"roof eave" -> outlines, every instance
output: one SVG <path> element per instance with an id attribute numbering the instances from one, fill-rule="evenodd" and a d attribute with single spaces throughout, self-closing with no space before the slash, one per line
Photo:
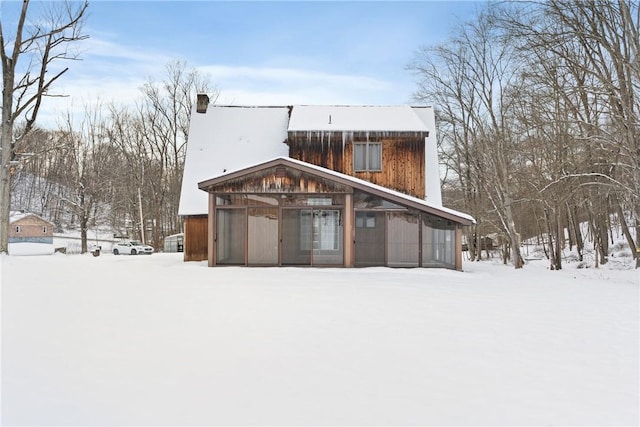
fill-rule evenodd
<path id="1" fill-rule="evenodd" d="M 277 158 L 242 170 L 236 171 L 223 175 L 198 183 L 198 188 L 206 192 L 213 186 L 267 168 L 281 166 L 288 166 L 296 168 L 306 173 L 318 175 L 322 177 L 359 190 L 364 191 L 400 204 L 420 210 L 460 224 L 466 226 L 472 225 L 476 223 L 475 219 L 466 215 L 463 216 L 457 215 L 449 209 L 445 210 L 439 209 L 438 207 L 425 205 L 418 200 L 414 201 L 409 198 L 402 197 L 394 194 L 394 192 L 380 187 L 376 185 L 363 182 L 359 178 L 348 177 L 329 170 L 323 171 L 324 168 L 287 158 Z"/>

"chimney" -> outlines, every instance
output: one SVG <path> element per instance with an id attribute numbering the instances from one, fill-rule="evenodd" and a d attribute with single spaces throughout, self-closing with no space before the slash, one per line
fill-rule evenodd
<path id="1" fill-rule="evenodd" d="M 197 94 L 197 102 L 196 109 L 197 113 L 206 113 L 207 111 L 208 106 L 209 102 L 209 98 L 207 94 Z"/>

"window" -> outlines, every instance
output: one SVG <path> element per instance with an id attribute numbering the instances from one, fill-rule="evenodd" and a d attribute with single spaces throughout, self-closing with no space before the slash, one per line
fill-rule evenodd
<path id="1" fill-rule="evenodd" d="M 387 266 L 394 267 L 419 267 L 419 256 L 420 234 L 419 225 L 419 214 L 415 212 L 387 212 L 387 228 L 386 232 L 387 260 Z"/>
<path id="2" fill-rule="evenodd" d="M 282 214 L 282 265 L 339 265 L 343 263 L 343 239 L 344 231 L 342 221 L 342 209 L 283 209 Z"/>
<path id="3" fill-rule="evenodd" d="M 43 233 L 46 234 L 47 232 L 47 227 L 45 226 L 43 226 Z"/>
<path id="4" fill-rule="evenodd" d="M 376 228 L 376 212 L 356 212 L 356 228 Z"/>
<path id="5" fill-rule="evenodd" d="M 382 143 L 371 143 L 367 142 L 365 143 L 354 143 L 353 147 L 354 167 L 354 171 L 358 172 L 363 171 L 381 171 L 382 167 Z"/>
<path id="6" fill-rule="evenodd" d="M 15 228 L 15 232 L 18 233 L 20 233 L 20 226 L 16 226 Z"/>
<path id="7" fill-rule="evenodd" d="M 455 226 L 449 222 L 425 213 L 422 213 L 422 266 L 441 266 L 451 268 L 455 268 Z"/>
<path id="8" fill-rule="evenodd" d="M 341 211 L 337 210 L 317 210 L 302 210 L 300 235 L 301 233 L 301 250 L 312 248 L 315 251 L 334 251 L 340 249 L 340 239 L 342 227 Z"/>

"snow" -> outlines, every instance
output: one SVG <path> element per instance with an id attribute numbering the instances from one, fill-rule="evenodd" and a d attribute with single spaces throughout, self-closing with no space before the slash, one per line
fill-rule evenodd
<path id="1" fill-rule="evenodd" d="M 426 138 L 425 153 L 425 163 L 426 167 L 425 174 L 425 189 L 426 199 L 432 204 L 436 206 L 442 206 L 442 200 L 440 174 L 435 119 L 434 111 L 432 107 L 412 107 L 413 112 L 421 118 L 429 130 L 429 134 Z"/>
<path id="2" fill-rule="evenodd" d="M 37 216 L 35 215 L 30 213 L 19 211 L 10 211 L 10 213 L 9 222 L 12 223 L 16 221 L 20 220 L 32 215 Z"/>
<path id="3" fill-rule="evenodd" d="M 79 230 L 67 230 L 63 233 L 54 233 L 53 244 L 55 248 L 64 248 L 66 254 L 80 254 L 82 249 L 82 243 Z M 98 230 L 92 229 L 88 231 L 87 240 L 88 249 L 91 250 L 95 247 L 100 247 L 102 251 L 111 251 L 113 247 L 119 240 L 114 238 L 114 233 L 106 230 Z"/>
<path id="4" fill-rule="evenodd" d="M 276 156 L 288 156 L 288 147 L 284 142 L 287 137 L 287 129 L 289 109 L 285 107 L 239 107 L 209 105 L 207 113 L 192 112 L 179 207 L 179 215 L 206 215 L 208 211 L 208 194 L 198 189 L 197 182 L 217 177 L 226 172 L 244 168 Z"/>
<path id="5" fill-rule="evenodd" d="M 389 106 L 340 106 L 296 105 L 293 109 L 288 129 L 290 131 L 350 131 L 425 132 L 430 131 L 420 117 L 413 112 L 412 107 L 407 105 Z"/>
<path id="6" fill-rule="evenodd" d="M 488 262 L 464 264 L 465 272 L 431 269 L 208 268 L 205 263 L 183 263 L 181 254 L 155 254 L 151 256 L 57 255 L 38 257 L 0 257 L 2 309 L 2 425 L 560 425 L 638 425 L 639 271 L 567 267 L 560 271 L 549 271 L 546 261 L 529 262 L 523 270 Z"/>

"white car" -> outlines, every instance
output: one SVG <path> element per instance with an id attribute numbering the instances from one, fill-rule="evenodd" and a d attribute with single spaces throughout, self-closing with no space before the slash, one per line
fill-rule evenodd
<path id="1" fill-rule="evenodd" d="M 133 255 L 142 254 L 152 254 L 154 251 L 153 247 L 143 244 L 138 241 L 125 241 L 114 244 L 112 251 L 114 255 L 125 254 Z"/>

